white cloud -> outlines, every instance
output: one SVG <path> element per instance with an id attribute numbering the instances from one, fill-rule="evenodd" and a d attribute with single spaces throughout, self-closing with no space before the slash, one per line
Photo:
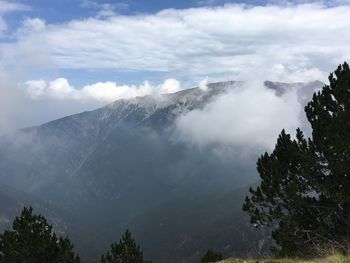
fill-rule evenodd
<path id="1" fill-rule="evenodd" d="M 100 102 L 102 105 L 120 99 L 125 99 L 154 94 L 158 94 L 173 93 L 181 90 L 181 86 L 180 82 L 174 79 L 166 79 L 163 84 L 153 86 L 147 81 L 138 86 L 118 85 L 114 82 L 99 82 L 91 85 L 87 85 L 79 89 L 74 88 L 65 78 L 59 78 L 52 81 L 37 80 L 27 81 L 25 84 L 27 92 L 32 99 L 68 100 L 74 100 L 82 102 Z"/>
<path id="2" fill-rule="evenodd" d="M 9 1 L 3 0 L 1 1 L 0 2 L 0 14 L 9 13 L 7 12 L 22 11 L 26 11 L 30 10 L 30 7 L 24 4 L 17 2 L 13 1 Z"/>
<path id="3" fill-rule="evenodd" d="M 52 56 L 52 51 L 47 42 L 46 35 L 46 23 L 43 19 L 37 18 L 27 18 L 22 21 L 22 26 L 16 31 L 12 33 L 12 36 L 16 36 L 18 40 L 17 42 L 0 42 L 0 63 L 6 67 L 11 68 L 15 71 L 20 71 L 24 74 L 29 74 L 36 70 L 41 69 L 49 70 L 54 68 L 56 66 Z"/>
<path id="4" fill-rule="evenodd" d="M 338 64 L 350 57 L 350 34 L 350 21 L 348 17 L 350 6 L 336 6 L 328 8 L 318 3 L 308 4 L 276 6 L 277 5 L 259 6 L 229 5 L 213 8 L 206 7 L 181 10 L 165 10 L 155 14 L 142 14 L 127 16 L 113 14 L 106 18 L 91 18 L 71 21 L 63 24 L 52 24 L 46 25 L 44 32 L 33 32 L 32 35 L 41 37 L 49 48 L 51 58 L 59 68 L 72 69 L 105 69 L 170 72 L 174 77 L 184 77 L 200 79 L 206 76 L 228 76 L 235 77 L 258 67 L 268 69 L 280 66 L 275 72 L 271 70 L 265 79 L 284 80 L 285 76 L 294 76 L 295 80 L 301 81 L 313 77 L 323 78 Z M 24 42 L 29 36 L 19 39 Z"/>
<path id="5" fill-rule="evenodd" d="M 25 113 L 22 112 L 23 108 L 21 107 L 23 104 L 23 93 L 16 89 L 16 85 L 15 83 L 16 79 L 8 74 L 1 66 L 0 69 L 0 113 L 1 111 L 0 118 L 0 135 L 3 133 L 16 127 L 15 120 L 21 118 Z"/>
<path id="6" fill-rule="evenodd" d="M 32 31 L 37 32 L 42 31 L 44 30 L 46 26 L 46 22 L 42 19 L 38 18 L 26 18 L 23 23 L 24 29 L 29 31 L 32 32 Z"/>
<path id="7" fill-rule="evenodd" d="M 292 89 L 288 90 L 283 96 L 277 96 L 275 91 L 266 88 L 262 82 L 254 81 L 248 81 L 232 89 L 227 93 L 220 96 L 212 102 L 208 104 L 201 111 L 200 109 L 192 111 L 178 118 L 176 124 L 177 129 L 176 134 L 177 138 L 200 146 L 213 144 L 217 144 L 222 146 L 233 147 L 238 155 L 242 155 L 259 152 L 263 150 L 271 150 L 279 133 L 284 129 L 294 134 L 295 129 L 299 126 L 303 125 L 303 109 L 302 100 L 305 98 L 299 98 L 298 92 L 303 87 L 297 85 Z"/>
<path id="8" fill-rule="evenodd" d="M 206 79 L 199 81 L 198 86 L 202 91 L 207 91 L 208 89 L 208 85 L 207 87 L 208 82 L 208 78 L 204 78 Z"/>
<path id="9" fill-rule="evenodd" d="M 181 84 L 178 80 L 174 79 L 166 79 L 163 84 L 159 87 L 159 89 L 158 93 L 162 94 L 173 93 L 177 92 L 181 90 L 182 90 L 181 85 Z"/>

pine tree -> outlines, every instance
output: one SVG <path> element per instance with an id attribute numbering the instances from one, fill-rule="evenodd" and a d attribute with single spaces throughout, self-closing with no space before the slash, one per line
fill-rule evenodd
<path id="1" fill-rule="evenodd" d="M 314 95 L 312 100 L 305 108 L 307 117 L 313 129 L 312 138 L 310 145 L 311 150 L 318 156 L 318 168 L 320 175 L 316 178 L 321 192 L 323 201 L 327 204 L 328 213 L 334 224 L 333 234 L 349 242 L 350 240 L 350 71 L 348 63 L 345 63 L 337 68 L 329 77 L 330 85 L 325 86 L 322 91 Z"/>
<path id="2" fill-rule="evenodd" d="M 133 239 L 129 230 L 126 230 L 121 239 L 119 242 L 111 245 L 111 250 L 107 252 L 107 253 L 104 257 L 104 254 L 101 259 L 101 263 L 151 263 L 151 261 L 145 261 L 143 257 L 143 253 L 140 248 L 140 246 L 135 243 L 134 239 Z"/>
<path id="3" fill-rule="evenodd" d="M 5 231 L 0 237 L 0 263 L 40 263 L 44 262 L 61 263 L 79 263 L 80 261 L 79 257 L 74 254 L 73 246 L 67 238 L 58 238 L 53 231 L 52 226 L 47 223 L 46 219 L 42 215 L 33 215 L 33 208 L 26 208 L 25 206 L 19 218 L 17 216 L 13 223 L 12 230 Z"/>
<path id="4" fill-rule="evenodd" d="M 330 245 L 345 252 L 350 241 L 350 121 L 350 72 L 348 63 L 338 66 L 336 71 L 329 76 L 330 85 L 324 86 L 322 90 L 314 94 L 312 99 L 305 108 L 306 115 L 312 127 L 312 136 L 309 140 L 305 139 L 301 130 L 297 129 L 296 139 L 292 140 L 290 135 L 282 131 L 277 141 L 274 151 L 270 154 L 266 153 L 260 157 L 257 163 L 257 168 L 262 181 L 256 189 L 250 189 L 251 195 L 247 198 L 242 208 L 249 213 L 252 223 L 258 226 L 272 225 L 274 230 L 272 234 L 277 244 L 276 248 L 281 255 L 302 255 L 317 253 L 317 248 Z"/>

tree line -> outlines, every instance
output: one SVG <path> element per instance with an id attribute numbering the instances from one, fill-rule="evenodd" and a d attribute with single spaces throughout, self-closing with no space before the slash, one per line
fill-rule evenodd
<path id="1" fill-rule="evenodd" d="M 11 230 L 6 230 L 0 237 L 0 263 L 81 263 L 79 255 L 75 253 L 73 245 L 68 238 L 58 237 L 53 230 L 53 226 L 49 224 L 44 216 L 35 214 L 32 207 L 24 207 L 20 215 L 14 219 Z M 100 263 L 153 263 L 144 259 L 143 253 L 139 245 L 137 245 L 129 230 L 126 230 L 119 242 L 112 244 L 110 249 L 106 254 L 101 256 Z M 200 262 L 203 263 L 212 262 L 223 259 L 223 255 L 209 249 Z"/>
<path id="2" fill-rule="evenodd" d="M 68 238 L 57 237 L 52 227 L 43 216 L 34 214 L 32 207 L 28 208 L 24 207 L 20 216 L 16 217 L 13 223 L 11 230 L 6 230 L 0 237 L 0 263 L 81 263 L 80 257 L 75 252 L 72 244 Z M 151 261 L 144 260 L 143 253 L 132 237 L 128 229 L 123 235 L 119 242 L 111 245 L 111 250 L 101 257 L 101 263 L 151 263 Z"/>

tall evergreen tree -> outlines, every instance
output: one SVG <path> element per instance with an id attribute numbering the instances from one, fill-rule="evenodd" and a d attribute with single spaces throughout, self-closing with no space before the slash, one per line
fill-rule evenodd
<path id="1" fill-rule="evenodd" d="M 242 208 L 248 212 L 251 218 L 251 222 L 257 226 L 273 225 L 274 229 L 272 234 L 278 246 L 276 247 L 281 255 L 300 255 L 313 254 L 317 252 L 317 248 L 329 245 L 345 251 L 350 241 L 350 89 L 350 72 L 348 63 L 343 63 L 329 77 L 330 84 L 323 87 L 322 91 L 315 93 L 312 99 L 305 108 L 306 115 L 312 127 L 312 136 L 309 140 L 305 139 L 301 130 L 297 130 L 296 139 L 292 140 L 290 135 L 283 131 L 279 136 L 274 151 L 270 154 L 266 153 L 260 157 L 257 163 L 257 168 L 261 178 L 260 186 L 255 189 L 250 189 L 251 195 L 247 198 Z"/>
<path id="2" fill-rule="evenodd" d="M 322 91 L 314 95 L 312 101 L 307 105 L 305 109 L 307 117 L 313 129 L 312 138 L 310 145 L 312 152 L 314 152 L 318 159 L 318 168 L 320 176 L 316 178 L 323 198 L 326 202 L 328 206 L 328 212 L 335 223 L 334 234 L 350 242 L 350 71 L 348 63 L 345 63 L 337 68 L 329 77 L 330 85 L 325 86 Z"/>
<path id="3" fill-rule="evenodd" d="M 140 248 L 140 246 L 135 243 L 134 239 L 133 239 L 129 230 L 126 230 L 121 239 L 119 242 L 111 245 L 111 250 L 107 252 L 107 253 L 104 257 L 104 254 L 101 259 L 101 263 L 151 263 L 151 261 L 145 261 L 143 257 L 143 253 Z"/>
<path id="4" fill-rule="evenodd" d="M 47 223 L 46 219 L 42 215 L 33 215 L 33 209 L 24 207 L 21 215 L 14 220 L 12 230 L 5 231 L 0 237 L 0 263 L 40 263 L 44 262 L 61 263 L 79 263 L 80 261 L 79 257 L 74 254 L 73 247 L 68 238 L 57 237 L 53 231 L 52 226 Z"/>

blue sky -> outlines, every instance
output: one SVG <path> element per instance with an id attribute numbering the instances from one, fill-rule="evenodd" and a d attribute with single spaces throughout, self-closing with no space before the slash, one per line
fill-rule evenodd
<path id="1" fill-rule="evenodd" d="M 204 6 L 221 6 L 230 3 L 242 3 L 250 5 L 264 5 L 269 2 L 265 0 L 244 1 L 240 0 L 231 1 L 233 0 L 165 0 L 161 1 L 157 0 L 129 0 L 121 1 L 99 0 L 84 1 L 80 0 L 62 0 L 58 1 L 42 0 L 23 0 L 21 1 L 17 1 L 32 7 L 31 15 L 41 17 L 52 23 L 58 22 L 62 22 L 73 19 L 93 16 L 99 8 L 99 5 L 107 4 L 115 6 L 119 13 L 127 15 L 131 15 L 137 13 L 154 13 L 165 9 L 174 8 L 179 9 L 194 8 Z"/>
<path id="2" fill-rule="evenodd" d="M 194 7 L 194 8 L 202 6 L 219 6 L 228 3 L 246 3 L 255 5 L 256 4 L 264 4 L 267 2 L 262 0 L 252 1 L 239 1 L 217 0 L 211 1 L 183 0 L 167 0 L 163 1 L 155 0 L 146 0 L 142 1 L 138 0 L 118 1 L 100 1 L 64 0 L 57 1 L 43 0 L 20 0 L 16 2 L 29 6 L 29 9 L 18 12 L 11 13 L 7 15 L 7 21 L 10 26 L 8 30 L 12 30 L 20 25 L 22 20 L 27 17 L 40 17 L 44 19 L 49 23 L 61 23 L 75 19 L 80 19 L 94 16 L 98 11 L 100 6 L 105 4 L 115 6 L 115 9 L 118 13 L 126 15 L 131 15 L 139 13 L 153 13 L 158 12 L 164 9 L 173 8 L 181 9 Z"/>
<path id="3" fill-rule="evenodd" d="M 117 99 L 161 93 L 173 92 L 205 83 L 226 80 L 246 80 L 260 82 L 267 80 L 290 82 L 327 81 L 328 74 L 339 64 L 350 58 L 350 19 L 350 0 L 312 1 L 305 0 L 291 1 L 266 0 L 246 1 L 211 0 L 135 0 L 121 1 L 99 0 L 1 0 L 0 8 L 0 98 L 10 98 L 0 100 L 0 111 L 4 113 L 0 119 L 0 128 L 14 118 L 19 120 L 14 127 L 36 124 L 55 118 L 105 105 Z"/>

